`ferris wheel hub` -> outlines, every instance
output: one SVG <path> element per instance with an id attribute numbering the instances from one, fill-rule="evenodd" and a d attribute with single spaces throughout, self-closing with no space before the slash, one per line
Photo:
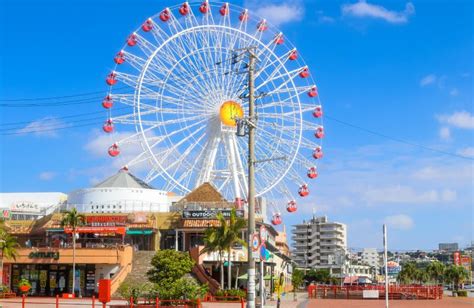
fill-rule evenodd
<path id="1" fill-rule="evenodd" d="M 221 106 L 219 112 L 219 116 L 222 123 L 223 124 L 227 126 L 235 127 L 236 125 L 236 119 L 241 118 L 243 117 L 244 113 L 242 106 L 238 103 L 234 101 L 225 101 Z"/>

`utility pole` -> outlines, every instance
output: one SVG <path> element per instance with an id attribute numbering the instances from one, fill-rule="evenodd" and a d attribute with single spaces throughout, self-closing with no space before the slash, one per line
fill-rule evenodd
<path id="1" fill-rule="evenodd" d="M 249 144 L 248 155 L 248 186 L 249 184 L 248 193 L 248 271 L 247 302 L 247 308 L 255 308 L 255 261 L 252 255 L 252 238 L 255 232 L 255 198 L 256 194 L 255 189 L 255 130 L 255 107 L 254 84 L 255 55 L 251 49 L 247 50 L 249 56 L 248 71 L 249 110 L 248 119 L 248 134 L 249 138 L 248 140 Z"/>

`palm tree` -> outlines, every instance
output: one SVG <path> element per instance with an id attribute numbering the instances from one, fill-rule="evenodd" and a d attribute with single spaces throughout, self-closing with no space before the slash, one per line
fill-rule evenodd
<path id="1" fill-rule="evenodd" d="M 1 230 L 0 228 L 0 250 L 1 254 L 0 265 L 0 285 L 2 284 L 3 280 L 3 266 L 4 258 L 6 258 L 16 260 L 16 256 L 18 255 L 17 249 L 19 245 L 16 238 L 12 236 L 8 233 L 2 228 Z"/>
<path id="2" fill-rule="evenodd" d="M 75 261 L 76 239 L 76 232 L 77 228 L 85 223 L 85 216 L 78 213 L 76 208 L 72 208 L 70 211 L 66 211 L 63 217 L 61 222 L 61 226 L 64 227 L 71 228 L 72 230 L 73 253 L 73 266 L 72 273 L 73 271 L 72 290 L 73 295 L 75 291 Z M 80 287 L 79 289 L 79 295 L 80 293 Z"/>
<path id="3" fill-rule="evenodd" d="M 246 241 L 241 238 L 241 234 L 242 230 L 246 227 L 246 220 L 242 218 L 237 216 L 235 209 L 232 209 L 228 220 L 226 220 L 222 214 L 218 213 L 217 217 L 220 223 L 221 233 L 225 235 L 223 240 L 224 244 L 224 247 L 227 252 L 228 260 L 228 288 L 231 288 L 232 275 L 231 266 L 231 249 L 235 244 L 239 244 L 245 247 L 247 245 Z"/>
<path id="4" fill-rule="evenodd" d="M 200 254 L 208 253 L 213 252 L 217 252 L 219 257 L 220 273 L 220 280 L 221 288 L 223 288 L 224 283 L 224 279 L 223 258 L 223 253 L 225 250 L 224 246 L 222 230 L 219 228 L 214 227 L 206 229 L 203 241 L 204 241 L 204 246 L 203 250 L 201 250 Z"/>
<path id="5" fill-rule="evenodd" d="M 446 277 L 447 280 L 454 285 L 454 290 L 457 292 L 459 288 L 459 285 L 463 283 L 468 279 L 469 279 L 469 272 L 462 266 L 456 265 L 452 265 L 447 268 L 445 273 Z"/>
<path id="6" fill-rule="evenodd" d="M 403 264 L 402 269 L 398 275 L 398 280 L 403 284 L 407 284 L 412 283 L 415 279 L 416 281 L 416 275 L 417 271 L 416 264 L 413 262 L 410 262 Z"/>
<path id="7" fill-rule="evenodd" d="M 435 262 L 431 262 L 427 267 L 426 270 L 432 280 L 436 282 L 437 286 L 438 285 L 443 281 L 444 277 L 445 269 L 446 269 L 444 264 L 438 261 L 433 261 Z"/>

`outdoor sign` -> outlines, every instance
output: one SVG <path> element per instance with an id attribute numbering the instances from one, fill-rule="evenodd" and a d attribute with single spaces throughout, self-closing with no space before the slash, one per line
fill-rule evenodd
<path id="1" fill-rule="evenodd" d="M 471 270 L 471 257 L 465 255 L 460 257 L 460 265 L 464 267 L 466 270 L 470 272 Z"/>
<path id="2" fill-rule="evenodd" d="M 101 226 L 110 225 L 121 224 L 125 224 L 127 221 L 127 216 L 123 215 L 122 216 L 114 215 L 109 215 L 103 216 L 105 215 L 102 215 L 98 216 L 86 216 L 86 222 L 88 225 Z"/>
<path id="3" fill-rule="evenodd" d="M 457 265 L 461 265 L 461 260 L 460 253 L 461 252 L 457 251 L 455 252 L 454 252 L 453 256 L 454 264 Z"/>
<path id="4" fill-rule="evenodd" d="M 40 209 L 39 205 L 31 202 L 25 201 L 19 201 L 19 202 L 11 204 L 10 206 L 10 210 L 14 212 L 18 212 L 39 213 L 41 209 Z"/>
<path id="5" fill-rule="evenodd" d="M 50 259 L 59 260 L 60 255 L 59 252 L 31 252 L 28 256 L 28 258 L 33 259 Z"/>
<path id="6" fill-rule="evenodd" d="M 260 260 L 264 261 L 268 261 L 272 256 L 271 254 L 266 248 L 265 244 L 262 244 L 260 247 Z"/>
<path id="7" fill-rule="evenodd" d="M 392 261 L 388 261 L 390 262 L 387 262 L 387 271 L 388 275 L 398 275 L 398 274 L 401 270 L 401 266 L 396 262 Z"/>
<path id="8" fill-rule="evenodd" d="M 11 215 L 11 211 L 9 210 L 3 210 L 2 215 L 3 218 L 6 219 L 10 219 Z"/>
<path id="9" fill-rule="evenodd" d="M 252 258 L 254 259 L 258 259 L 260 256 L 259 250 L 260 244 L 260 239 L 258 234 L 256 233 L 254 233 L 252 237 Z"/>
<path id="10" fill-rule="evenodd" d="M 126 227 L 77 227 L 76 229 L 76 233 L 90 233 L 95 234 L 93 233 L 110 234 L 118 234 L 125 235 L 126 231 Z M 67 234 L 71 234 L 72 232 L 72 228 L 64 228 L 64 232 Z"/>
<path id="11" fill-rule="evenodd" d="M 211 210 L 184 210 L 182 214 L 182 217 L 186 219 L 215 219 L 217 215 L 218 212 L 222 213 L 225 218 L 229 218 L 231 214 L 231 210 L 221 210 L 213 209 Z M 236 210 L 236 216 L 239 217 L 244 217 L 244 211 L 242 210 Z"/>
<path id="12" fill-rule="evenodd" d="M 373 298 L 378 299 L 379 297 L 379 290 L 363 290 L 363 298 Z"/>
<path id="13" fill-rule="evenodd" d="M 263 243 L 261 244 L 265 243 L 265 242 L 267 238 L 267 231 L 264 225 L 261 225 L 260 228 L 260 241 Z"/>

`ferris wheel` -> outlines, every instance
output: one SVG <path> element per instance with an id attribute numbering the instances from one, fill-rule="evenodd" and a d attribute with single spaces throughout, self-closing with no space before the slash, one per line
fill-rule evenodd
<path id="1" fill-rule="evenodd" d="M 132 146 L 141 150 L 125 163 L 131 171 L 135 166 L 147 164 L 144 182 L 163 181 L 162 189 L 186 193 L 206 182 L 210 182 L 229 200 L 235 200 L 239 205 L 246 199 L 248 187 L 247 180 L 247 138 L 236 137 L 236 121 L 248 115 L 248 63 L 243 49 L 253 47 L 257 58 L 255 70 L 256 150 L 255 182 L 257 195 L 276 200 L 272 223 L 281 224 L 281 212 L 277 206 L 284 206 L 289 213 L 297 211 L 297 198 L 308 196 L 313 180 L 318 176 L 316 161 L 323 156 L 321 141 L 325 135 L 322 120 L 322 111 L 317 88 L 312 78 L 312 73 L 305 64 L 296 48 L 290 44 L 285 36 L 263 19 L 242 8 L 225 3 L 213 3 L 206 1 L 198 4 L 185 3 L 165 9 L 144 21 L 142 25 L 127 37 L 125 45 L 115 56 L 116 68 L 107 75 L 106 82 L 111 88 L 101 104 L 108 110 L 108 118 L 102 127 L 105 132 L 117 137 L 108 150 L 110 157 L 126 156 L 125 149 Z"/>

